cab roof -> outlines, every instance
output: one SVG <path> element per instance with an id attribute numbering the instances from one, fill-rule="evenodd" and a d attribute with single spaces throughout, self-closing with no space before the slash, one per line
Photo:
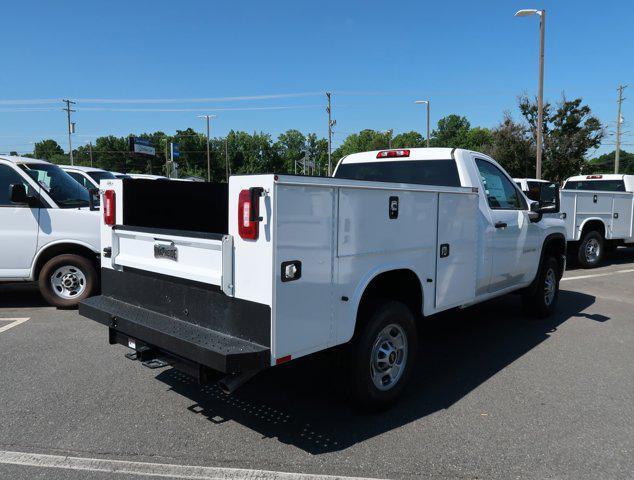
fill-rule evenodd
<path id="1" fill-rule="evenodd" d="M 20 163 L 43 164 L 49 164 L 50 162 L 43 160 L 35 159 L 27 157 L 16 156 L 6 155 L 0 155 L 0 159 L 16 164 Z"/>
<path id="2" fill-rule="evenodd" d="M 342 158 L 340 164 L 363 163 L 381 161 L 403 161 L 426 160 L 448 160 L 452 159 L 452 151 L 457 150 L 453 148 L 426 148 L 397 148 L 378 150 L 366 152 L 361 152 L 348 155 Z M 395 152 L 405 150 L 409 150 L 409 155 L 405 157 L 376 158 L 380 152 L 395 151 Z"/>
<path id="3" fill-rule="evenodd" d="M 565 181 L 588 181 L 611 180 L 623 180 L 627 177 L 631 177 L 634 178 L 634 175 L 614 174 L 589 174 L 585 175 L 572 176 Z"/>
<path id="4" fill-rule="evenodd" d="M 71 165 L 59 165 L 59 167 L 65 170 L 69 169 L 85 172 L 102 172 L 106 171 L 106 170 L 94 167 L 85 166 Z"/>

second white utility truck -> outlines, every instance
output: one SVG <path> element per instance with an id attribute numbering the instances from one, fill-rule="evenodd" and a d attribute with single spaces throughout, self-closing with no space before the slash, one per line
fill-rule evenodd
<path id="1" fill-rule="evenodd" d="M 548 204 L 528 201 L 508 174 L 492 158 L 476 152 L 445 148 L 411 148 L 351 154 L 340 161 L 333 178 L 271 175 L 232 176 L 228 184 L 110 180 L 102 180 L 102 295 L 81 302 L 80 313 L 109 327 L 109 340 L 135 349 L 135 358 L 156 366 L 157 359 L 171 364 L 205 382 L 224 375 L 219 384 L 230 392 L 257 372 L 335 346 L 346 344 L 346 373 L 352 396 L 365 407 L 380 408 L 397 399 L 412 373 L 418 348 L 416 320 L 451 308 L 467 306 L 514 291 L 522 292 L 527 305 L 539 316 L 549 315 L 557 304 L 559 281 L 565 266 L 565 229 L 562 220 L 543 216 L 558 209 L 558 201 Z"/>
<path id="2" fill-rule="evenodd" d="M 600 265 L 606 251 L 613 250 L 620 245 L 634 245 L 634 175 L 610 174 L 594 174 L 592 175 L 575 176 L 566 180 L 561 191 L 561 215 L 565 221 L 567 236 L 571 251 L 575 253 L 580 264 L 587 269 Z"/>

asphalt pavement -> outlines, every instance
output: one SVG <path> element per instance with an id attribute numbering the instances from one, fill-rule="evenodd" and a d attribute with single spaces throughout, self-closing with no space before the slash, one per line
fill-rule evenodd
<path id="1" fill-rule="evenodd" d="M 239 478 L 241 468 L 249 478 L 287 478 L 276 472 L 400 479 L 426 478 L 451 479 L 634 479 L 634 249 L 619 249 L 606 266 L 591 270 L 574 269 L 565 273 L 557 315 L 545 320 L 535 320 L 522 313 L 519 296 L 511 295 L 464 310 L 451 311 L 426 320 L 421 327 L 421 348 L 414 378 L 401 401 L 388 411 L 372 415 L 357 413 L 342 393 L 336 355 L 319 354 L 262 373 L 230 397 L 213 386 L 201 387 L 172 368 L 152 370 L 125 358 L 128 348 L 108 345 L 106 328 L 78 315 L 77 310 L 59 310 L 46 306 L 33 285 L 0 285 L 0 478 L 92 479 L 129 478 Z"/>

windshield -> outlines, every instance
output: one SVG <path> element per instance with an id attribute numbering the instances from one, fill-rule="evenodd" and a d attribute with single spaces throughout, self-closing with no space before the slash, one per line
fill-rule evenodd
<path id="1" fill-rule="evenodd" d="M 58 205 L 61 208 L 72 208 L 85 207 L 89 205 L 89 192 L 60 168 L 55 165 L 49 164 L 21 164 L 20 167 L 43 188 Z"/>
<path id="2" fill-rule="evenodd" d="M 87 172 L 90 177 L 98 184 L 99 184 L 100 180 L 105 179 L 116 179 L 115 175 L 110 172 L 106 171 L 89 171 L 91 172 Z"/>

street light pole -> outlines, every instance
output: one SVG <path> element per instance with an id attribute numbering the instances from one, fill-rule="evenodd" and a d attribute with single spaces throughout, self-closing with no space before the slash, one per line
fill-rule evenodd
<path id="1" fill-rule="evenodd" d="M 206 150 L 207 158 L 207 181 L 210 182 L 211 180 L 211 172 L 210 149 L 210 119 L 216 118 L 216 115 L 199 115 L 198 118 L 206 118 L 206 134 L 207 146 Z"/>
<path id="2" fill-rule="evenodd" d="M 417 100 L 413 103 L 418 104 L 426 104 L 426 113 L 427 117 L 426 132 L 426 145 L 429 149 L 430 145 L 430 100 Z"/>
<path id="3" fill-rule="evenodd" d="M 545 24 L 546 18 L 546 10 L 524 9 L 515 13 L 516 17 L 535 15 L 540 15 L 540 38 L 539 61 L 539 76 L 538 99 L 538 113 L 536 137 L 536 178 L 541 180 L 542 167 L 543 145 L 543 87 L 544 65 Z"/>

